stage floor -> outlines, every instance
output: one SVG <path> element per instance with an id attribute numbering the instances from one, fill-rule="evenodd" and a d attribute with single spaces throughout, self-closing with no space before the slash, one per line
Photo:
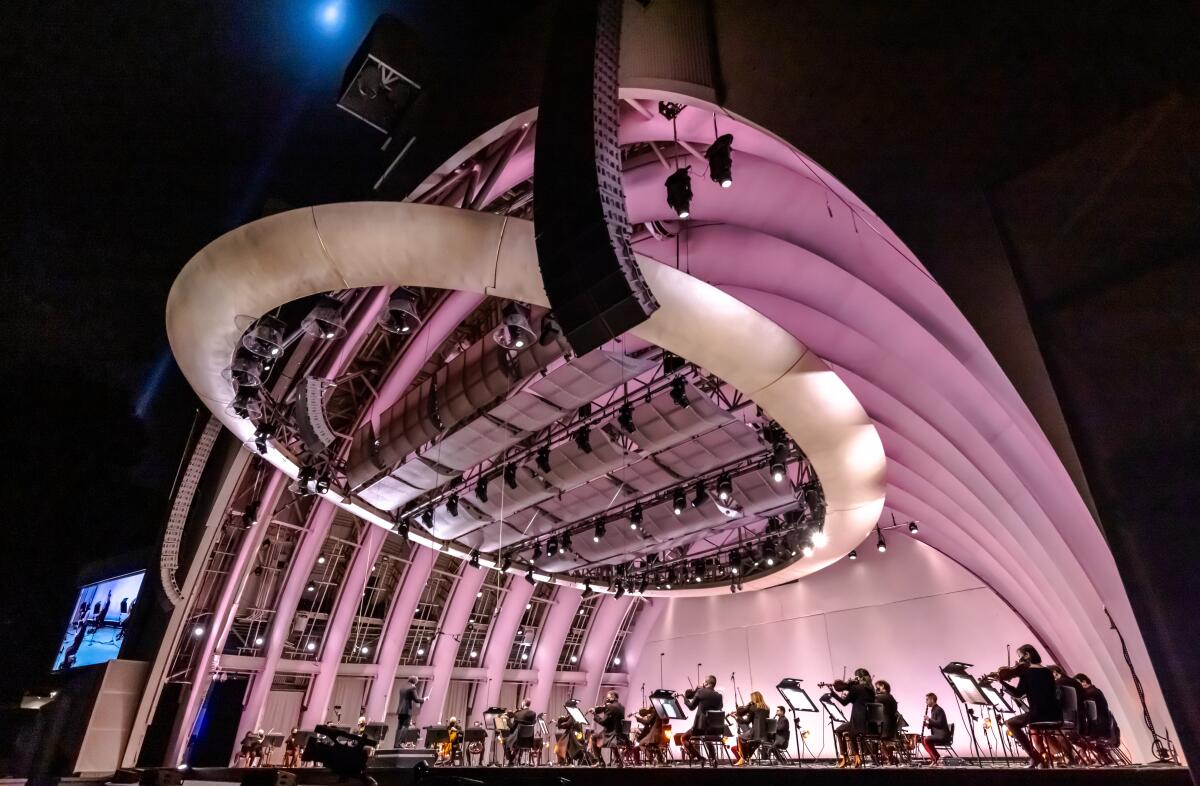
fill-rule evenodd
<path id="1" fill-rule="evenodd" d="M 370 774 L 380 786 L 408 786 L 415 783 L 450 786 L 501 785 L 552 786 L 611 786 L 615 783 L 654 786 L 696 786 L 700 784 L 750 784 L 770 786 L 869 784 L 883 786 L 974 784 L 1012 786 L 1053 784 L 1059 786 L 1117 784 L 1131 784 L 1135 786 L 1191 786 L 1187 769 L 1180 767 L 1148 766 L 1096 769 L 1027 770 L 1015 767 L 960 767 L 924 768 L 887 767 L 841 770 L 823 764 L 800 767 L 771 766 L 702 768 L 679 765 L 662 768 L 627 768 L 622 770 L 562 767 L 436 767 L 419 775 L 410 767 L 372 768 Z M 268 782 L 259 779 L 271 772 L 271 767 L 257 770 L 197 768 L 185 774 L 185 786 L 221 786 L 241 782 L 248 773 L 258 783 Z M 299 786 L 328 786 L 348 783 L 324 768 L 303 768 L 296 770 Z"/>

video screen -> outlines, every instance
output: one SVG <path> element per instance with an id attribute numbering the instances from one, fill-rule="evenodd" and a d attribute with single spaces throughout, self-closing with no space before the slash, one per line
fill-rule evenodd
<path id="1" fill-rule="evenodd" d="M 52 669 L 58 671 L 106 662 L 118 657 L 125 638 L 127 624 L 135 606 L 145 575 L 145 570 L 87 585 L 81 588 L 77 597 Z"/>

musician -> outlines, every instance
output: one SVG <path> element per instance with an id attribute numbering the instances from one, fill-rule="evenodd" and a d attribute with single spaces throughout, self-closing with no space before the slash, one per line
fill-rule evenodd
<path id="1" fill-rule="evenodd" d="M 1111 735 L 1110 710 L 1104 693 L 1092 683 L 1089 677 L 1085 674 L 1074 674 L 1074 678 L 1080 686 L 1080 707 L 1088 700 L 1095 702 L 1097 714 L 1097 721 L 1089 721 L 1085 713 L 1081 711 L 1079 716 L 1082 720 L 1082 736 L 1090 738 L 1109 739 Z"/>
<path id="2" fill-rule="evenodd" d="M 858 743 L 859 737 L 867 732 L 867 704 L 874 702 L 875 694 L 870 673 L 863 667 L 855 670 L 854 679 L 848 682 L 837 680 L 830 686 L 833 690 L 830 696 L 844 706 L 851 706 L 850 718 L 835 729 L 835 741 L 841 739 L 841 753 L 838 764 L 839 768 L 851 767 L 858 768 L 862 766 L 861 752 Z"/>
<path id="3" fill-rule="evenodd" d="M 629 744 L 629 739 L 624 735 L 623 724 L 626 714 L 624 706 L 619 700 L 619 694 L 614 690 L 610 690 L 606 695 L 604 704 L 596 708 L 592 717 L 602 730 L 602 734 L 593 734 L 591 739 L 592 753 L 597 762 L 595 766 L 602 767 L 606 766 L 602 754 L 602 747 L 616 747 Z M 618 755 L 616 759 L 618 767 L 623 767 L 623 759 Z"/>
<path id="4" fill-rule="evenodd" d="M 642 707 L 634 717 L 641 726 L 636 741 L 635 760 L 639 765 L 642 761 L 641 752 L 645 752 L 645 762 L 664 762 L 662 752 L 664 733 L 662 720 L 652 707 Z"/>
<path id="5" fill-rule="evenodd" d="M 235 766 L 255 767 L 261 764 L 265 734 L 264 729 L 248 730 L 242 740 L 238 760 Z"/>
<path id="6" fill-rule="evenodd" d="M 584 749 L 582 744 L 584 737 L 583 725 L 573 720 L 570 715 L 566 714 L 558 717 L 556 724 L 557 731 L 555 752 L 558 764 L 563 765 L 576 763 L 584 756 Z"/>
<path id="7" fill-rule="evenodd" d="M 702 736 L 716 733 L 721 730 L 708 728 L 708 712 L 723 712 L 723 696 L 715 690 L 716 680 L 715 675 L 708 675 L 699 688 L 686 690 L 684 694 L 684 701 L 688 709 L 695 710 L 692 729 L 681 735 L 681 740 L 688 754 L 694 759 L 700 760 L 699 748 L 691 739 L 698 734 Z M 706 750 L 714 768 L 718 765 L 714 744 L 705 742 Z"/>
<path id="8" fill-rule="evenodd" d="M 786 752 L 790 744 L 791 722 L 783 706 L 779 705 L 776 709 L 775 716 L 775 731 L 770 750 L 771 755 L 783 764 L 787 762 Z"/>
<path id="9" fill-rule="evenodd" d="M 298 738 L 299 730 L 294 727 L 291 732 L 284 742 L 284 747 L 285 751 L 284 756 L 283 767 L 296 767 L 300 765 L 299 750 L 299 742 Z"/>
<path id="10" fill-rule="evenodd" d="M 949 727 L 946 714 L 937 702 L 937 696 L 933 693 L 927 693 L 926 698 L 926 719 L 923 725 L 928 728 L 930 734 L 922 737 L 922 744 L 930 760 L 930 766 L 940 766 L 940 755 L 934 746 L 948 744 L 951 740 Z"/>
<path id="11" fill-rule="evenodd" d="M 749 758 L 762 742 L 757 736 L 758 730 L 763 728 L 770 711 L 760 691 L 753 691 L 750 696 L 750 701 L 745 705 L 737 708 L 736 714 L 739 727 L 739 731 L 735 747 L 737 755 L 735 766 L 745 766 Z"/>
<path id="12" fill-rule="evenodd" d="M 537 719 L 537 715 L 531 708 L 531 700 L 527 698 L 521 702 L 520 709 L 511 714 L 510 727 L 509 733 L 505 740 L 506 759 L 510 766 L 514 763 L 516 755 L 516 742 L 518 738 L 517 728 L 524 725 L 533 726 Z"/>
<path id="13" fill-rule="evenodd" d="M 1058 722 L 1062 720 L 1062 714 L 1057 695 L 1057 689 L 1052 672 L 1041 664 L 1041 656 L 1033 645 L 1025 644 L 1017 649 L 1018 663 L 1014 667 L 998 670 L 995 676 L 1001 680 L 1001 685 L 1007 693 L 1025 699 L 1029 711 L 1008 718 L 1006 724 L 1013 737 L 1030 758 L 1029 768 L 1049 767 L 1049 757 L 1034 747 L 1025 729 L 1030 723 L 1045 722 Z M 1015 686 L 1007 684 L 1013 678 L 1018 679 Z"/>
<path id="14" fill-rule="evenodd" d="M 408 687 L 402 692 L 397 714 L 398 730 L 403 730 L 410 725 L 414 705 L 422 705 L 428 696 L 421 697 L 417 691 L 418 678 L 412 675 L 408 681 Z"/>
<path id="15" fill-rule="evenodd" d="M 535 737 L 540 743 L 536 750 L 536 754 L 537 764 L 540 766 L 543 757 L 547 748 L 550 744 L 551 737 L 544 712 L 536 714 L 535 729 Z"/>
<path id="16" fill-rule="evenodd" d="M 890 690 L 890 683 L 885 680 L 876 680 L 874 684 L 875 696 L 875 702 L 883 705 L 884 720 L 879 732 L 881 738 L 884 742 L 881 746 L 881 756 L 885 764 L 894 764 L 892 754 L 893 745 L 887 743 L 895 741 L 898 730 L 898 718 L 899 714 L 897 702 Z"/>

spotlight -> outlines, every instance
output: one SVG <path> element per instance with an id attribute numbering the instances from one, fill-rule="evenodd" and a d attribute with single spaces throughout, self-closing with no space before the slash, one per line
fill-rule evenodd
<path id="1" fill-rule="evenodd" d="M 778 483 L 784 481 L 786 477 L 787 463 L 787 446 L 782 442 L 778 442 L 773 447 L 771 464 L 770 469 L 773 480 Z"/>
<path id="2" fill-rule="evenodd" d="M 635 504 L 631 510 L 629 515 L 630 529 L 638 529 L 643 521 L 643 511 L 640 504 Z"/>
<path id="3" fill-rule="evenodd" d="M 254 439 L 254 446 L 257 453 L 261 455 L 266 455 L 269 445 L 269 441 L 275 434 L 275 428 L 272 424 L 266 423 L 260 423 L 255 430 Z"/>
<path id="4" fill-rule="evenodd" d="M 606 524 L 602 521 L 597 521 L 595 525 L 593 537 L 593 541 L 597 543 L 604 537 L 606 530 Z"/>
<path id="5" fill-rule="evenodd" d="M 477 480 L 475 485 L 474 492 L 477 499 L 482 503 L 488 503 L 488 488 L 487 479 L 481 475 Z"/>
<path id="6" fill-rule="evenodd" d="M 470 652 L 470 658 L 474 658 L 478 657 L 478 653 L 475 649 Z"/>
<path id="7" fill-rule="evenodd" d="M 311 583 L 309 583 L 306 588 L 306 591 L 310 593 L 315 592 L 315 585 Z"/>
<path id="8" fill-rule="evenodd" d="M 560 553 L 565 553 L 571 551 L 573 545 L 571 535 L 569 531 L 564 531 L 561 537 Z"/>
<path id="9" fill-rule="evenodd" d="M 205 628 L 201 625 L 196 625 L 192 631 L 194 637 L 199 637 L 203 636 L 205 632 Z"/>
<path id="10" fill-rule="evenodd" d="M 535 584 L 533 569 L 529 568 L 526 572 L 524 577 L 526 581 L 530 584 Z"/>
<path id="11" fill-rule="evenodd" d="M 723 502 L 728 501 L 732 495 L 732 481 L 729 473 L 724 473 L 718 477 L 716 488 L 718 499 Z"/>
<path id="12" fill-rule="evenodd" d="M 818 530 L 811 535 L 812 545 L 818 548 L 822 548 L 828 544 L 829 538 L 827 534 L 822 530 Z"/>
<path id="13" fill-rule="evenodd" d="M 682 515 L 687 504 L 686 495 L 683 488 L 679 488 L 675 490 L 673 497 L 673 513 L 677 516 Z"/>
<path id="14" fill-rule="evenodd" d="M 503 572 L 507 572 L 512 566 L 512 559 L 510 554 L 504 554 L 500 561 L 500 570 Z"/>
<path id="15" fill-rule="evenodd" d="M 306 645 L 306 650 L 312 652 L 316 650 L 316 643 L 313 641 L 309 641 Z"/>
<path id="16" fill-rule="evenodd" d="M 582 452 L 590 454 L 593 451 L 590 443 L 590 431 L 587 426 L 582 426 L 573 433 L 574 442 Z"/>
<path id="17" fill-rule="evenodd" d="M 618 655 L 613 658 L 613 664 L 619 666 L 621 663 L 621 659 Z"/>
<path id="18" fill-rule="evenodd" d="M 676 575 L 675 570 L 672 568 L 667 571 L 666 578 L 666 588 L 670 589 L 672 584 L 674 584 L 676 580 Z"/>
<path id="19" fill-rule="evenodd" d="M 301 495 L 324 494 L 328 492 L 330 484 L 328 476 L 317 472 L 315 467 L 301 467 L 293 487 L 295 491 Z"/>
<path id="20" fill-rule="evenodd" d="M 857 554 L 856 550 L 851 550 L 848 555 L 848 559 L 852 560 L 856 560 L 857 558 Z"/>
<path id="21" fill-rule="evenodd" d="M 917 534 L 919 531 L 918 523 L 915 521 L 910 521 L 908 524 L 908 529 L 911 534 Z"/>
<path id="22" fill-rule="evenodd" d="M 684 379 L 680 377 L 675 377 L 670 384 L 670 397 L 675 404 L 681 408 L 688 408 L 691 404 L 686 392 L 686 383 Z"/>
<path id="23" fill-rule="evenodd" d="M 632 433 L 636 430 L 633 418 L 633 406 L 627 401 L 620 406 L 618 412 L 617 421 L 621 428 L 627 433 Z"/>
<path id="24" fill-rule="evenodd" d="M 242 337 L 242 346 L 253 354 L 269 360 L 279 356 L 282 352 L 284 347 L 284 323 L 277 318 L 269 315 L 263 315 L 254 324 Z"/>
<path id="25" fill-rule="evenodd" d="M 513 350 L 520 350 L 530 345 L 537 338 L 530 327 L 528 307 L 514 301 L 510 301 L 503 308 L 501 312 L 501 323 L 495 330 L 492 335 L 495 342 L 504 349 Z"/>
<path id="26" fill-rule="evenodd" d="M 585 600 L 591 597 L 595 594 L 595 590 L 591 586 L 589 582 L 585 582 L 585 586 L 581 595 L 581 599 Z M 583 611 L 581 608 L 581 613 Z"/>
<path id="27" fill-rule="evenodd" d="M 417 305 L 417 297 L 413 291 L 404 287 L 400 287 L 393 291 L 388 302 L 377 316 L 376 320 L 380 327 L 386 331 L 395 334 L 409 334 L 419 328 L 422 322 Z"/>
<path id="28" fill-rule="evenodd" d="M 536 561 L 541 558 L 542 554 L 542 550 L 540 542 L 535 542 L 532 553 L 532 560 Z"/>
<path id="29" fill-rule="evenodd" d="M 234 397 L 228 404 L 226 408 L 229 413 L 241 419 L 256 420 L 262 418 L 264 411 L 264 402 L 258 387 L 239 387 Z"/>
<path id="30" fill-rule="evenodd" d="M 369 654 L 370 650 L 369 646 L 365 645 L 364 645 L 360 647 L 360 654 L 365 655 Z"/>
<path id="31" fill-rule="evenodd" d="M 425 646 L 419 646 L 417 650 L 417 655 L 420 657 L 424 656 L 426 651 L 424 647 Z"/>
<path id="32" fill-rule="evenodd" d="M 622 597 L 625 593 L 625 586 L 623 582 L 617 581 L 614 593 L 614 598 L 618 599 Z"/>
<path id="33" fill-rule="evenodd" d="M 543 445 L 537 449 L 535 461 L 538 468 L 543 474 L 551 472 L 550 455 L 550 449 L 549 445 Z"/>
<path id="34" fill-rule="evenodd" d="M 561 334 L 561 329 L 555 318 L 550 313 L 546 313 L 542 319 L 538 342 L 542 346 L 548 346 L 557 341 Z"/>
<path id="35" fill-rule="evenodd" d="M 814 554 L 814 550 L 813 545 L 810 544 L 803 546 L 801 552 L 805 558 L 810 557 Z"/>
<path id="36" fill-rule="evenodd" d="M 570 658 L 570 662 L 573 663 L 577 663 L 578 661 L 578 656 L 576 655 L 571 655 Z"/>
<path id="37" fill-rule="evenodd" d="M 326 563 L 326 559 L 324 555 L 317 557 L 317 564 L 318 564 L 322 565 Z"/>
<path id="38" fill-rule="evenodd" d="M 638 593 L 644 595 L 648 587 L 648 578 L 644 573 L 640 579 L 637 590 Z"/>
<path id="39" fill-rule="evenodd" d="M 709 498 L 709 496 L 703 481 L 699 481 L 696 485 L 694 497 L 692 503 L 693 507 L 700 508 Z"/>
<path id="40" fill-rule="evenodd" d="M 709 167 L 710 177 L 713 182 L 717 183 L 723 188 L 728 188 L 733 184 L 732 173 L 732 163 L 731 148 L 734 137 L 730 134 L 725 134 L 718 137 L 709 147 L 705 154 Z"/>
<path id="41" fill-rule="evenodd" d="M 517 489 L 517 468 L 516 464 L 511 463 L 504 465 L 503 474 L 504 481 L 510 489 Z"/>
<path id="42" fill-rule="evenodd" d="M 260 636 L 255 638 L 254 642 L 256 646 L 262 646 L 265 642 L 264 638 Z"/>
<path id="43" fill-rule="evenodd" d="M 878 536 L 877 541 L 877 550 L 882 553 L 886 552 L 887 548 L 885 540 L 881 530 L 877 526 L 877 532 Z"/>
<path id="44" fill-rule="evenodd" d="M 257 500 L 248 504 L 243 513 L 242 520 L 244 529 L 249 529 L 258 523 L 260 512 L 260 504 Z"/>
<path id="45" fill-rule="evenodd" d="M 407 539 L 409 535 L 409 525 L 406 519 L 400 519 L 395 523 L 394 528 L 399 537 L 403 539 Z"/>
<path id="46" fill-rule="evenodd" d="M 329 340 L 342 337 L 346 334 L 345 317 L 343 311 L 343 304 L 338 300 L 328 295 L 323 295 L 318 298 L 316 303 L 308 314 L 302 319 L 301 326 L 305 333 L 315 338 Z"/>
<path id="47" fill-rule="evenodd" d="M 546 555 L 549 557 L 554 557 L 558 552 L 558 541 L 555 536 L 551 536 L 547 541 L 546 550 Z"/>
<path id="48" fill-rule="evenodd" d="M 445 507 L 448 514 L 452 517 L 457 517 L 459 512 L 459 498 L 456 494 L 452 494 L 446 498 Z"/>
<path id="49" fill-rule="evenodd" d="M 431 506 L 427 506 L 421 513 L 421 521 L 427 529 L 432 527 L 434 516 L 433 509 Z"/>
<path id="50" fill-rule="evenodd" d="M 469 563 L 470 567 L 475 568 L 479 568 L 480 564 L 479 557 L 480 557 L 478 549 L 472 551 L 469 559 Z"/>
<path id="51" fill-rule="evenodd" d="M 230 366 L 222 371 L 222 376 L 236 387 L 257 387 L 261 385 L 264 372 L 262 358 L 239 351 L 234 356 Z"/>
<path id="52" fill-rule="evenodd" d="M 679 218 L 685 219 L 689 217 L 692 194 L 689 166 L 675 170 L 665 181 L 668 205 L 675 211 Z"/>

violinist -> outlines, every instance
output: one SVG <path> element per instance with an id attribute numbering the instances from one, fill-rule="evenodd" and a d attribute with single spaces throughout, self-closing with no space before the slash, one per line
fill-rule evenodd
<path id="1" fill-rule="evenodd" d="M 584 734 L 583 726 L 572 719 L 570 715 L 564 714 L 556 719 L 556 740 L 555 751 L 557 763 L 563 765 L 577 763 L 582 757 L 584 753 L 583 744 Z"/>
<path id="2" fill-rule="evenodd" d="M 1059 722 L 1063 718 L 1057 695 L 1057 686 L 1050 670 L 1041 665 L 1041 656 L 1030 643 L 1017 648 L 1018 661 L 1015 666 L 1002 668 L 990 676 L 1000 681 L 1004 690 L 1012 695 L 1024 698 L 1029 708 L 1027 712 L 1012 716 L 1005 723 L 1013 737 L 1030 758 L 1029 768 L 1049 767 L 1049 757 L 1035 749 L 1026 731 L 1028 724 L 1040 722 Z M 1012 679 L 1018 680 L 1015 686 L 1007 684 Z"/>
<path id="3" fill-rule="evenodd" d="M 299 766 L 300 760 L 299 741 L 298 736 L 299 732 L 298 728 L 293 728 L 284 743 L 284 754 L 283 767 L 295 767 Z"/>
<path id="4" fill-rule="evenodd" d="M 840 724 L 835 730 L 835 741 L 840 740 L 841 747 L 838 768 L 861 768 L 862 761 L 858 738 L 867 732 L 867 704 L 874 702 L 875 694 L 870 673 L 864 668 L 858 668 L 851 681 L 836 680 L 833 684 L 819 683 L 821 687 L 828 687 L 833 689 L 829 696 L 844 706 L 850 706 L 850 716 L 847 722 Z"/>
<path id="5" fill-rule="evenodd" d="M 533 726 L 537 719 L 537 715 L 531 708 L 531 700 L 527 698 L 522 701 L 520 709 L 511 714 L 509 721 L 509 732 L 505 740 L 505 746 L 506 758 L 509 765 L 513 765 L 516 755 L 516 743 L 519 735 L 517 730 L 522 726 Z"/>
<path id="6" fill-rule="evenodd" d="M 708 675 L 699 688 L 689 688 L 684 694 L 684 702 L 688 709 L 696 711 L 691 730 L 681 735 L 681 741 L 685 749 L 692 758 L 697 760 L 701 758 L 698 746 L 692 741 L 693 736 L 702 736 L 721 733 L 722 729 L 710 728 L 708 724 L 708 712 L 723 712 L 723 696 L 715 690 L 716 680 L 715 675 Z M 705 747 L 713 767 L 717 767 L 717 759 L 714 745 L 709 741 Z"/>
<path id="7" fill-rule="evenodd" d="M 664 738 L 664 733 L 662 720 L 653 707 L 641 707 L 635 717 L 640 726 L 636 741 L 637 747 L 635 753 L 637 762 L 641 764 L 641 753 L 645 752 L 645 762 L 665 762 L 662 749 Z"/>
<path id="8" fill-rule="evenodd" d="M 752 691 L 749 702 L 745 705 L 737 708 L 736 715 L 740 730 L 736 742 L 737 759 L 734 766 L 745 766 L 749 758 L 761 743 L 757 735 L 764 726 L 770 711 L 760 691 Z"/>
<path id="9" fill-rule="evenodd" d="M 949 744 L 951 740 L 948 722 L 944 709 L 937 704 L 937 697 L 933 692 L 926 694 L 926 716 L 922 726 L 928 728 L 929 734 L 922 737 L 922 743 L 925 750 L 930 759 L 930 766 L 940 766 L 940 755 L 935 746 Z"/>
<path id="10" fill-rule="evenodd" d="M 593 734 L 591 740 L 592 754 L 596 761 L 595 766 L 602 767 L 606 766 L 602 754 L 602 747 L 617 747 L 629 742 L 624 733 L 623 726 L 626 713 L 624 706 L 619 700 L 618 693 L 614 690 L 609 690 L 606 695 L 604 704 L 594 709 L 593 718 L 602 730 L 602 734 Z M 624 766 L 619 755 L 616 759 L 618 767 Z"/>

